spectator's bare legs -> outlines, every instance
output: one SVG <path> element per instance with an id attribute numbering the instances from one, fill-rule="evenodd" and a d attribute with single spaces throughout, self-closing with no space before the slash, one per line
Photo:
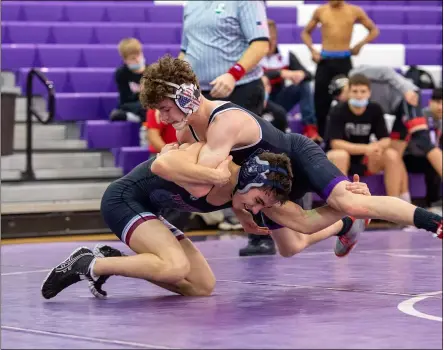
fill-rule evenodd
<path id="1" fill-rule="evenodd" d="M 343 174 L 347 176 L 350 166 L 350 155 L 344 150 L 334 149 L 336 150 L 331 150 L 327 152 L 327 157 Z"/>
<path id="2" fill-rule="evenodd" d="M 427 159 L 435 170 L 439 175 L 442 179 L 443 173 L 443 155 L 442 150 L 436 147 L 433 149 L 426 155 Z"/>

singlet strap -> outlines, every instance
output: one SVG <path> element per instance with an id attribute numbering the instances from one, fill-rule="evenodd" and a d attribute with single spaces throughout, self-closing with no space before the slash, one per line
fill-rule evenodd
<path id="1" fill-rule="evenodd" d="M 216 116 L 218 114 L 224 111 L 224 110 L 233 109 L 240 109 L 234 105 L 234 104 L 230 102 L 226 102 L 217 107 L 211 112 L 208 122 L 208 126 L 209 126 Z"/>
<path id="2" fill-rule="evenodd" d="M 196 142 L 200 142 L 199 137 L 198 139 L 197 133 L 196 133 L 191 125 L 189 125 L 189 128 L 192 135 L 196 141 Z"/>

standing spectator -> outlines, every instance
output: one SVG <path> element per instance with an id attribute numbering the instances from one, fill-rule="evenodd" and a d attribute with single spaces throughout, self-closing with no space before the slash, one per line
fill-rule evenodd
<path id="1" fill-rule="evenodd" d="M 189 1 L 184 7 L 184 19 L 180 58 L 184 59 L 190 63 L 198 78 L 202 94 L 207 98 L 214 100 L 228 100 L 241 106 L 256 114 L 261 116 L 264 106 L 264 88 L 261 78 L 263 74 L 262 68 L 257 64 L 269 52 L 269 35 L 264 1 L 229 1 L 225 2 Z M 276 250 L 271 236 L 250 235 L 247 247 L 239 251 L 240 255 L 275 254 Z"/>
<path id="2" fill-rule="evenodd" d="M 317 129 L 312 90 L 310 86 L 310 82 L 313 77 L 301 63 L 297 58 L 294 53 L 289 52 L 285 55 L 279 52 L 277 45 L 277 30 L 275 22 L 269 19 L 268 24 L 270 35 L 270 49 L 267 55 L 262 59 L 260 63 L 272 87 L 269 98 L 273 102 L 283 107 L 287 113 L 297 104 L 300 103 L 300 109 L 304 126 L 304 135 L 316 141 L 321 141 Z M 290 81 L 292 85 L 286 86 L 286 81 Z"/>
<path id="3" fill-rule="evenodd" d="M 177 142 L 176 131 L 171 124 L 165 124 L 160 121 L 159 114 L 160 113 L 156 110 L 151 109 L 147 111 L 146 124 L 148 145 L 150 153 L 153 154 L 159 153 L 166 144 L 173 143 Z"/>
<path id="4" fill-rule="evenodd" d="M 350 77 L 348 84 L 348 100 L 340 103 L 332 108 L 329 117 L 327 131 L 328 140 L 332 149 L 327 153 L 327 157 L 345 174 L 371 175 L 383 171 L 387 195 L 398 197 L 410 202 L 410 196 L 408 192 L 407 173 L 400 154 L 390 147 L 390 140 L 385 121 L 383 112 L 380 106 L 374 102 L 369 102 L 371 91 L 369 78 L 358 74 Z M 370 143 L 370 134 L 375 134 L 378 141 Z"/>
<path id="5" fill-rule="evenodd" d="M 127 38 L 120 41 L 118 48 L 119 53 L 123 61 L 123 65 L 117 68 L 115 74 L 115 79 L 119 94 L 118 108 L 111 111 L 110 119 L 114 121 L 125 120 L 141 123 L 145 120 L 145 112 L 139 100 L 140 82 L 142 74 L 145 69 L 145 59 L 142 50 L 142 45 L 136 38 Z"/>
<path id="6" fill-rule="evenodd" d="M 287 114 L 286 110 L 280 105 L 270 100 L 269 96 L 272 90 L 272 87 L 269 79 L 265 74 L 262 78 L 265 90 L 264 108 L 262 118 L 270 122 L 278 129 L 283 132 L 287 133 L 291 131 L 288 125 Z"/>
<path id="7" fill-rule="evenodd" d="M 310 21 L 304 29 L 301 35 L 303 41 L 307 46 L 311 52 L 313 61 L 318 63 L 315 78 L 315 87 L 314 98 L 315 108 L 320 136 L 324 138 L 326 119 L 332 100 L 328 91 L 328 87 L 333 77 L 339 74 L 346 74 L 352 69 L 351 55 L 358 55 L 363 46 L 372 41 L 379 35 L 379 31 L 373 22 L 367 15 L 362 8 L 349 4 L 341 0 L 330 0 L 328 3 L 317 8 Z M 367 37 L 352 48 L 350 46 L 354 23 L 360 23 L 368 29 L 369 33 Z M 316 51 L 313 46 L 311 34 L 318 24 L 321 24 L 322 46 L 322 52 Z"/>

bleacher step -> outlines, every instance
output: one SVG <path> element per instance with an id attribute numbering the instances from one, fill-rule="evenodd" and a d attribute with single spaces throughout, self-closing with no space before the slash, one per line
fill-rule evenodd
<path id="1" fill-rule="evenodd" d="M 3 71 L 1 72 L 0 81 L 0 86 L 7 87 L 15 87 L 16 85 L 16 83 L 15 74 L 11 72 L 7 71 Z"/>
<path id="2" fill-rule="evenodd" d="M 33 150 L 35 151 L 64 150 L 86 150 L 87 146 L 86 141 L 82 140 L 52 140 L 38 139 L 33 142 Z M 14 151 L 24 151 L 26 148 L 26 139 L 19 138 L 14 140 Z"/>
<path id="3" fill-rule="evenodd" d="M 1 203 L 1 211 L 3 215 L 16 214 L 44 213 L 65 212 L 94 211 L 100 210 L 100 199 L 92 199 L 88 200 L 79 200 L 57 201 L 40 201 L 21 203 Z"/>
<path id="4" fill-rule="evenodd" d="M 122 169 L 111 167 L 100 167 L 98 168 L 75 168 L 53 169 L 38 169 L 34 171 L 36 180 L 70 180 L 93 179 L 97 179 L 101 180 L 106 179 L 115 179 L 122 176 Z M 5 170 L 1 169 L 1 181 L 19 181 L 23 178 L 20 170 Z"/>
<path id="5" fill-rule="evenodd" d="M 33 164 L 34 170 L 42 169 L 85 168 L 114 167 L 114 158 L 112 154 L 108 152 L 80 152 L 76 153 L 33 153 Z M 2 170 L 24 170 L 25 168 L 26 157 L 24 153 L 1 157 Z"/>
<path id="6" fill-rule="evenodd" d="M 33 140 L 38 140 L 42 139 L 51 140 L 64 140 L 67 135 L 67 129 L 66 125 L 56 125 L 52 124 L 48 125 L 37 124 L 32 127 Z M 16 123 L 14 130 L 14 139 L 26 139 L 26 123 Z"/>
<path id="7" fill-rule="evenodd" d="M 2 184 L 1 191 L 1 199 L 2 203 L 46 202 L 59 201 L 84 200 L 100 200 L 110 181 L 99 182 L 97 179 L 95 182 L 89 181 L 79 181 L 67 183 L 64 183 L 60 181 L 52 182 L 34 182 L 6 183 Z"/>

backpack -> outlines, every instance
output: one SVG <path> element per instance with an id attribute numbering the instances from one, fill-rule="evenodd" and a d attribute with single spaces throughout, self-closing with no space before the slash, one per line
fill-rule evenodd
<path id="1" fill-rule="evenodd" d="M 411 80 L 415 85 L 421 89 L 435 89 L 435 84 L 431 75 L 431 74 L 424 70 L 417 68 L 417 66 L 410 66 L 410 67 L 404 75 L 407 79 Z"/>

